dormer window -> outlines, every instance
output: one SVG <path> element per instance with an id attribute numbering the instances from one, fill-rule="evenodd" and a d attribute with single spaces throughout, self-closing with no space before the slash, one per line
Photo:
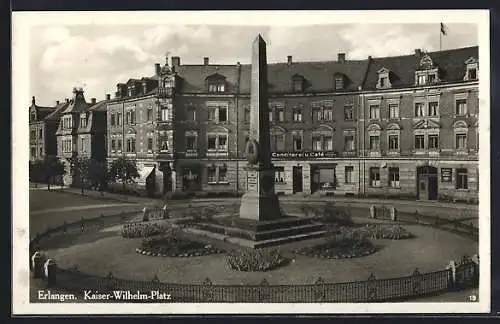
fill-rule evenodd
<path id="1" fill-rule="evenodd" d="M 389 76 L 390 76 L 390 70 L 389 70 L 385 68 L 381 68 L 381 69 L 377 71 L 378 75 L 377 89 L 386 89 L 391 88 L 392 85 L 391 84 Z"/>
<path id="2" fill-rule="evenodd" d="M 80 117 L 80 127 L 87 127 L 87 121 L 88 123 L 87 116 L 86 114 L 85 114 L 81 114 Z"/>
<path id="3" fill-rule="evenodd" d="M 207 89 L 209 93 L 221 93 L 225 92 L 227 88 L 226 85 L 226 78 L 222 75 L 221 75 L 217 73 L 207 77 L 206 82 L 207 80 Z"/>
<path id="4" fill-rule="evenodd" d="M 335 75 L 334 86 L 335 90 L 340 90 L 344 89 L 345 80 L 345 76 L 342 74 L 337 74 Z"/>
<path id="5" fill-rule="evenodd" d="M 478 65 L 478 61 L 475 57 L 471 57 L 465 61 L 466 67 L 466 73 L 464 79 L 466 81 L 473 80 L 477 80 Z"/>
<path id="6" fill-rule="evenodd" d="M 300 75 L 297 74 L 292 77 L 292 91 L 295 92 L 303 92 L 304 88 L 304 78 Z"/>
<path id="7" fill-rule="evenodd" d="M 428 54 L 423 54 L 421 59 L 415 72 L 415 85 L 420 86 L 430 84 L 434 84 L 439 82 L 439 67 L 435 66 L 431 58 Z"/>

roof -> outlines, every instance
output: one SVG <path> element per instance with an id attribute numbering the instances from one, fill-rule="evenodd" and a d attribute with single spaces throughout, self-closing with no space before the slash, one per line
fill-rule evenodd
<path id="1" fill-rule="evenodd" d="M 78 113 L 86 111 L 88 109 L 89 105 L 86 101 L 82 91 L 75 90 L 73 93 L 74 93 L 73 98 L 71 99 L 69 104 L 67 108 L 62 112 L 63 114 L 70 113 Z"/>
<path id="2" fill-rule="evenodd" d="M 226 92 L 231 93 L 237 93 L 238 77 L 238 65 L 181 65 L 176 67 L 176 71 L 181 80 L 181 92 L 198 93 L 202 93 L 206 92 L 206 87 L 205 82 L 206 78 L 217 74 L 222 75 L 226 78 L 226 82 L 227 88 Z"/>
<path id="3" fill-rule="evenodd" d="M 268 73 L 269 93 L 282 93 L 291 92 L 292 88 L 291 82 L 293 78 L 302 77 L 305 82 L 304 92 L 324 92 L 331 91 L 334 87 L 334 79 L 336 74 L 343 74 L 345 77 L 345 91 L 355 91 L 362 85 L 367 66 L 367 60 L 347 60 L 343 63 L 336 61 L 310 62 L 278 63 L 268 64 Z M 246 65 L 242 65 L 241 88 L 241 93 L 250 93 L 251 83 L 251 64 Z"/>
<path id="4" fill-rule="evenodd" d="M 388 69 L 391 74 L 390 76 L 392 88 L 398 88 L 414 86 L 415 78 L 415 73 L 422 57 L 415 54 L 409 55 L 378 58 L 372 58 L 364 87 L 367 90 L 375 90 L 378 80 L 378 76 L 377 71 L 383 68 Z M 465 61 L 471 57 L 478 58 L 478 46 L 425 53 L 432 59 L 434 65 L 438 67 L 441 73 L 440 78 L 443 83 L 451 82 L 462 81 L 465 75 L 466 71 Z"/>
<path id="5" fill-rule="evenodd" d="M 107 103 L 107 102 L 105 99 L 94 104 L 88 108 L 88 111 L 106 111 Z"/>
<path id="6" fill-rule="evenodd" d="M 54 107 L 54 111 L 48 115 L 44 118 L 44 121 L 55 121 L 59 120 L 60 116 L 65 109 L 66 109 L 69 104 L 68 102 L 64 102 L 59 104 Z"/>

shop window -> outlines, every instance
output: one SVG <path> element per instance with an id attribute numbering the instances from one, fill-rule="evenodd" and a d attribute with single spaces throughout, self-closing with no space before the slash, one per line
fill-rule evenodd
<path id="1" fill-rule="evenodd" d="M 275 182 L 278 183 L 285 183 L 285 172 L 284 167 L 275 167 Z"/>
<path id="2" fill-rule="evenodd" d="M 389 170 L 389 186 L 392 188 L 400 188 L 400 181 L 399 172 L 399 168 L 395 167 L 390 167 Z"/>
<path id="3" fill-rule="evenodd" d="M 346 184 L 350 184 L 354 183 L 353 172 L 354 174 L 354 167 L 352 166 L 345 166 L 345 182 Z"/>
<path id="4" fill-rule="evenodd" d="M 468 176 L 467 169 L 463 168 L 460 168 L 456 170 L 456 189 L 464 189 L 462 190 L 468 189 Z"/>
<path id="5" fill-rule="evenodd" d="M 370 169 L 370 186 L 373 187 L 380 187 L 380 169 L 377 167 L 373 167 L 371 168 Z"/>

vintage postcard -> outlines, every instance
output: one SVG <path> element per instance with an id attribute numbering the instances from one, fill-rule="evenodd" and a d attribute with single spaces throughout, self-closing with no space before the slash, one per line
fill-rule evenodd
<path id="1" fill-rule="evenodd" d="M 490 199 L 489 178 L 490 44 L 488 11 L 349 11 L 143 12 L 13 12 L 13 166 L 13 313 L 18 314 L 398 313 L 478 313 L 490 310 Z"/>

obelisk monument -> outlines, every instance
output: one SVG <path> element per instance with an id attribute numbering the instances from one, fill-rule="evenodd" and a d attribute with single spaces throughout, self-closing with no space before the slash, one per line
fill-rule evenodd
<path id="1" fill-rule="evenodd" d="M 268 88 L 267 69 L 266 44 L 260 34 L 259 34 L 252 44 L 252 48 L 250 122 L 250 132 L 249 140 L 246 147 L 247 166 L 245 167 L 247 184 L 246 193 L 242 196 L 240 210 L 240 217 L 246 219 L 250 219 L 258 221 L 278 219 L 281 215 L 278 197 L 275 192 L 275 184 L 274 167 L 271 162 L 268 103 Z"/>

